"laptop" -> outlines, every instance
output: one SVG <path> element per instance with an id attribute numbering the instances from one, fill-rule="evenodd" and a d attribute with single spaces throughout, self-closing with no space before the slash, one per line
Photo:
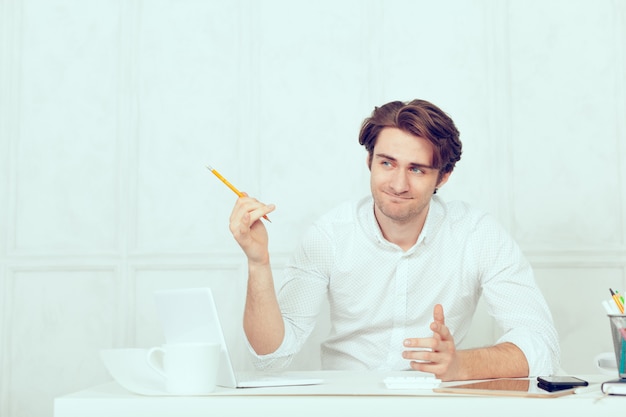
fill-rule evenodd
<path id="1" fill-rule="evenodd" d="M 166 343 L 218 343 L 222 346 L 220 364 L 217 377 L 217 385 L 230 388 L 245 388 L 302 385 L 313 385 L 323 383 L 322 379 L 282 374 L 261 374 L 239 375 L 235 373 L 226 343 L 212 293 L 211 288 L 185 288 L 179 289 L 160 290 L 155 292 L 155 297 L 157 312 L 163 328 Z"/>

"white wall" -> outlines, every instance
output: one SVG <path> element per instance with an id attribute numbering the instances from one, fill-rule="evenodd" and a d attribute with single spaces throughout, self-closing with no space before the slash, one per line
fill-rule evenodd
<path id="1" fill-rule="evenodd" d="M 427 98 L 440 106 L 456 120 L 464 145 L 464 156 L 441 195 L 448 199 L 462 198 L 495 214 L 516 238 L 535 267 L 537 279 L 552 308 L 562 342 L 564 369 L 572 373 L 592 372 L 591 357 L 611 348 L 608 323 L 599 303 L 608 296 L 608 287 L 626 289 L 626 136 L 625 91 L 626 2 L 619 0 L 476 0 L 472 1 L 358 0 L 277 1 L 2 0 L 0 12 L 0 416 L 51 416 L 53 397 L 109 380 L 97 354 L 101 348 L 146 347 L 162 342 L 151 297 L 155 288 L 210 285 L 214 287 L 238 368 L 249 368 L 241 341 L 241 310 L 245 286 L 245 261 L 228 232 L 227 221 L 235 196 L 204 168 L 209 162 L 243 190 L 278 206 L 269 229 L 277 273 L 310 221 L 336 204 L 369 193 L 365 153 L 356 140 L 361 120 L 377 105 L 396 99 Z M 497 330 L 481 316 L 470 344 L 488 341 Z M 317 362 L 312 346 L 297 364 Z"/>

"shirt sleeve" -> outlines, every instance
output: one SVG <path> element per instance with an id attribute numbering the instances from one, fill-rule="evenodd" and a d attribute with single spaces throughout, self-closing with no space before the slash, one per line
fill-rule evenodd
<path id="1" fill-rule="evenodd" d="M 479 227 L 483 230 L 476 236 L 481 236 L 481 241 L 472 243 L 481 250 L 477 255 L 480 262 L 482 289 L 489 313 L 496 321 L 503 332 L 497 343 L 511 342 L 523 351 L 528 363 L 530 376 L 554 374 L 560 367 L 560 351 L 558 337 L 549 308 L 535 281 L 532 268 L 513 239 L 491 218 L 487 216 L 480 221 Z"/>
<path id="2" fill-rule="evenodd" d="M 280 278 L 276 280 L 276 290 L 285 328 L 285 334 L 282 342 L 278 349 L 270 354 L 262 355 L 256 354 L 248 341 L 248 348 L 251 353 L 254 366 L 261 370 L 274 370 L 283 369 L 287 367 L 306 341 L 315 327 L 322 303 L 326 297 L 333 254 L 332 240 L 323 229 L 314 224 L 306 233 L 301 243 L 292 256 Z"/>

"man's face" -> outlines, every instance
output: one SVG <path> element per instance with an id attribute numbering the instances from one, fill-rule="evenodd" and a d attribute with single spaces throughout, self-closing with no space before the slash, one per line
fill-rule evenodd
<path id="1" fill-rule="evenodd" d="M 415 136 L 396 128 L 387 127 L 381 130 L 372 153 L 370 185 L 375 204 L 375 213 L 380 224 L 389 221 L 398 224 L 407 224 L 413 222 L 424 222 L 430 201 L 436 187 L 443 185 L 449 177 L 449 173 L 442 176 L 438 183 L 439 169 L 432 168 L 433 146 L 427 139 Z"/>

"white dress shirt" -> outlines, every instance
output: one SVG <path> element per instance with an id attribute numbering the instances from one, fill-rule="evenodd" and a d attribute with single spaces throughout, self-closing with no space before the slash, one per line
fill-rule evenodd
<path id="1" fill-rule="evenodd" d="M 495 318 L 504 333 L 497 343 L 511 342 L 523 350 L 529 365 L 530 375 L 551 374 L 559 368 L 559 350 L 558 339 L 548 307 L 534 280 L 532 269 L 515 243 L 492 217 L 461 202 L 444 203 L 438 196 L 433 196 L 424 227 L 415 245 L 406 252 L 383 237 L 374 215 L 373 199 L 368 197 L 356 202 L 343 204 L 314 223 L 286 267 L 283 285 L 276 289 L 285 325 L 285 336 L 280 347 L 274 353 L 258 356 L 250 347 L 256 367 L 262 369 L 285 367 L 301 348 L 315 326 L 321 303 L 328 296 L 331 318 L 331 333 L 321 347 L 322 368 L 341 370 L 409 370 L 409 361 L 402 358 L 403 340 L 412 337 L 432 337 L 433 308 L 436 303 L 442 304 L 446 323 L 458 345 L 467 334 L 479 297 L 484 296 L 489 314 Z"/>

